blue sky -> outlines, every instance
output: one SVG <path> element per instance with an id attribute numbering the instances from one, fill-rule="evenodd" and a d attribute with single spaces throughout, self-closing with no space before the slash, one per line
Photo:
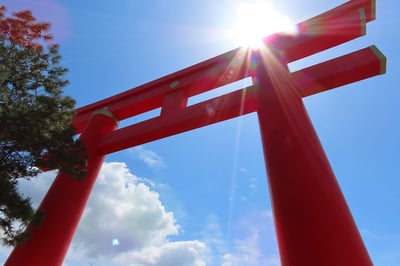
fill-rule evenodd
<path id="1" fill-rule="evenodd" d="M 280 265 L 257 119 L 255 113 L 108 155 L 64 264 L 67 265 L 266 265 L 273 266 Z M 234 24 L 236 6 L 253 1 L 228 0 L 176 1 L 151 0 L 147 1 L 123 0 L 113 3 L 109 1 L 25 0 L 6 0 L 5 4 L 12 12 L 29 7 L 40 19 L 52 22 L 54 35 L 61 46 L 62 63 L 70 69 L 68 76 L 70 85 L 65 92 L 76 99 L 79 107 L 140 85 L 237 47 L 239 43 L 227 35 Z M 400 4 L 394 0 L 377 0 L 377 19 L 367 25 L 366 36 L 291 65 L 291 69 L 300 68 L 375 44 L 388 57 L 386 74 L 306 98 L 305 104 L 339 182 L 374 264 L 380 266 L 400 265 L 400 196 L 398 192 L 400 185 L 400 122 L 399 85 L 400 54 L 397 42 L 400 23 L 397 12 Z M 338 5 L 346 1 L 305 1 L 281 0 L 272 2 L 275 9 L 297 23 Z M 46 173 L 30 183 L 21 183 L 21 191 L 31 194 L 35 204 L 39 202 L 54 177 L 54 173 Z M 0 262 L 4 261 L 10 251 L 1 247 Z"/>

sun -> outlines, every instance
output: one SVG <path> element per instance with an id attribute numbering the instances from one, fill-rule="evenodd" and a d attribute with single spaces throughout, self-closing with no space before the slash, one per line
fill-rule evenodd
<path id="1" fill-rule="evenodd" d="M 257 2 L 253 4 L 243 4 L 237 7 L 235 16 L 234 25 L 230 33 L 232 39 L 240 45 L 249 47 L 255 49 L 259 48 L 262 44 L 261 39 L 277 32 L 283 32 L 291 34 L 295 34 L 295 25 L 293 25 L 288 17 L 281 14 L 274 9 L 272 3 L 264 1 L 262 2 Z"/>

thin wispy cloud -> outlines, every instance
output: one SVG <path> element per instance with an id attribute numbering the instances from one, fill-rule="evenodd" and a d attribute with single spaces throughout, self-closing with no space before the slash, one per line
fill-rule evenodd
<path id="1" fill-rule="evenodd" d="M 238 170 L 243 173 L 248 172 L 248 169 L 244 167 L 242 167 Z"/>
<path id="2" fill-rule="evenodd" d="M 243 215 L 243 218 L 239 219 L 233 227 L 232 240 L 232 249 L 230 252 L 223 255 L 221 266 L 236 266 L 240 265 L 255 266 L 261 265 L 272 266 L 280 266 L 280 262 L 276 242 L 276 238 L 273 223 L 272 213 L 268 211 L 257 210 L 253 210 Z"/>
<path id="3" fill-rule="evenodd" d="M 128 150 L 130 154 L 136 157 L 144 162 L 148 167 L 153 168 L 159 168 L 164 167 L 167 165 L 166 164 L 161 156 L 155 152 L 151 150 L 145 148 L 145 147 L 141 145 L 135 147 Z"/>
<path id="4" fill-rule="evenodd" d="M 264 210 L 254 209 L 242 213 L 241 218 L 234 221 L 229 232 L 229 236 L 224 234 L 225 230 L 218 215 L 210 214 L 207 218 L 203 231 L 198 234 L 198 238 L 207 245 L 208 253 L 206 259 L 208 265 L 235 266 L 257 266 L 261 265 L 270 266 L 280 266 L 280 262 L 273 222 L 272 212 Z"/>

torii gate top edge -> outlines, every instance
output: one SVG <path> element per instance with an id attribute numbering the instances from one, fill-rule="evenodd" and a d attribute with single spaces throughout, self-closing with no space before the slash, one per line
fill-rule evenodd
<path id="1" fill-rule="evenodd" d="M 109 109 L 119 121 L 154 109 L 161 108 L 160 116 L 112 132 L 103 137 L 99 144 L 99 148 L 102 153 L 106 154 L 214 123 L 256 111 L 258 103 L 255 85 L 191 106 L 187 106 L 188 98 L 196 95 L 242 79 L 252 75 L 250 63 L 252 56 L 257 55 L 258 51 L 240 47 L 210 59 L 127 91 L 77 109 L 77 113 L 72 122 L 77 134 L 81 132 L 94 111 L 105 108 Z M 294 35 L 278 33 L 269 36 L 263 39 L 265 45 L 284 58 L 286 64 L 355 39 L 366 34 L 366 24 L 375 19 L 375 0 L 350 0 L 342 5 L 302 22 L 297 24 L 298 33 Z M 301 93 L 303 97 L 378 75 L 386 72 L 386 58 L 375 46 L 371 46 L 291 73 L 293 80 L 302 89 Z M 208 106 L 212 106 L 214 118 L 204 114 Z M 167 128 L 170 133 L 166 134 L 159 130 L 160 125 Z M 220 106 L 221 101 L 226 104 Z M 243 101 L 244 94 L 247 98 Z"/>

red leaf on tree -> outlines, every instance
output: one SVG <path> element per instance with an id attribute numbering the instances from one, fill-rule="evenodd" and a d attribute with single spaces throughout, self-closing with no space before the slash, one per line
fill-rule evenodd
<path id="1" fill-rule="evenodd" d="M 7 41 L 11 41 L 11 44 L 19 46 L 30 49 L 37 49 L 42 50 L 44 45 L 50 47 L 54 45 L 54 44 L 50 42 L 54 39 L 49 32 L 51 24 L 47 22 L 38 22 L 30 10 L 25 10 L 17 12 L 12 13 L 12 17 L 5 17 L 6 7 L 4 6 L 0 6 L 0 38 Z"/>

